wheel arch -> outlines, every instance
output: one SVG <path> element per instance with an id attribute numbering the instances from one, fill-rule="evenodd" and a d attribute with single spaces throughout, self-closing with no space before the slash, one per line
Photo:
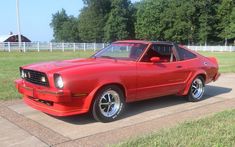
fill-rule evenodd
<path id="1" fill-rule="evenodd" d="M 206 79 L 207 78 L 205 73 L 200 73 L 202 74 L 199 74 L 193 78 L 196 78 L 198 76 L 202 77 L 204 81 L 204 85 L 205 85 Z"/>
<path id="2" fill-rule="evenodd" d="M 90 111 L 92 107 L 95 100 L 95 98 L 97 94 L 99 91 L 100 90 L 105 87 L 108 86 L 115 85 L 113 86 L 118 86 L 123 92 L 124 97 L 124 101 L 126 101 L 127 93 L 125 86 L 122 84 L 117 82 L 113 82 L 111 83 L 106 83 L 102 85 L 101 85 L 97 88 L 95 90 L 94 94 L 93 94 L 91 102 L 89 107 L 89 111 Z"/>
<path id="3" fill-rule="evenodd" d="M 104 84 L 97 89 L 94 95 L 93 99 L 94 99 L 98 92 L 98 91 L 107 86 L 111 86 L 111 85 L 119 87 L 123 92 L 124 96 L 124 100 L 126 100 L 126 95 L 127 97 L 126 93 L 126 89 L 122 84 L 118 83 L 106 83 Z"/>
<path id="4" fill-rule="evenodd" d="M 191 85 L 191 84 L 193 81 L 197 76 L 201 76 L 204 80 L 204 84 L 205 84 L 207 79 L 207 75 L 205 71 L 202 71 L 195 73 L 194 76 L 191 77 L 187 83 L 186 86 L 181 95 L 187 95 L 190 89 Z"/>

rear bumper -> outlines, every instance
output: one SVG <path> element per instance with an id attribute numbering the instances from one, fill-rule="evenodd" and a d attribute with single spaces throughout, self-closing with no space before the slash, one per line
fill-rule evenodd
<path id="1" fill-rule="evenodd" d="M 71 92 L 68 90 L 58 90 L 48 89 L 43 87 L 39 87 L 29 83 L 25 83 L 24 81 L 20 79 L 15 81 L 16 87 L 19 93 L 23 95 L 24 102 L 28 105 L 40 111 L 56 116 L 66 116 L 84 113 L 88 112 L 89 108 L 87 104 L 86 106 L 85 103 L 86 97 L 82 98 L 74 98 L 71 96 Z"/>
<path id="2" fill-rule="evenodd" d="M 219 78 L 221 74 L 219 72 L 213 77 L 213 81 L 219 80 L 217 79 Z"/>

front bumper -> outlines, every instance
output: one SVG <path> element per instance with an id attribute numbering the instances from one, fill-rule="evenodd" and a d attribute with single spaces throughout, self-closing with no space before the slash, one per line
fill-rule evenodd
<path id="1" fill-rule="evenodd" d="M 16 87 L 19 93 L 23 95 L 24 102 L 28 105 L 36 109 L 49 114 L 56 116 L 66 116 L 84 113 L 88 112 L 88 108 L 86 108 L 84 104 L 85 100 L 85 98 L 75 98 L 75 99 L 71 96 L 71 92 L 68 90 L 62 90 L 52 89 L 35 85 L 24 81 L 24 80 L 20 79 L 15 81 Z"/>

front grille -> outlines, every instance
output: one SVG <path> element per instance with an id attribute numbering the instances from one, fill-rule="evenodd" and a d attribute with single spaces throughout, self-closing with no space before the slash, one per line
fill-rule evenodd
<path id="1" fill-rule="evenodd" d="M 49 82 L 46 74 L 42 72 L 36 71 L 25 69 L 24 70 L 25 75 L 24 79 L 29 82 L 39 85 L 46 86 L 48 87 L 49 86 Z"/>

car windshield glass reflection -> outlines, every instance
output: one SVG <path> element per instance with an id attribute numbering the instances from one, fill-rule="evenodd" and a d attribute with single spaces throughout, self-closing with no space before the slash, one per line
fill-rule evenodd
<path id="1" fill-rule="evenodd" d="M 105 58 L 112 59 L 125 60 L 136 61 L 142 54 L 144 50 L 147 46 L 146 44 L 138 43 L 114 43 L 109 46 L 103 49 L 94 55 L 93 57 L 98 58 Z"/>

